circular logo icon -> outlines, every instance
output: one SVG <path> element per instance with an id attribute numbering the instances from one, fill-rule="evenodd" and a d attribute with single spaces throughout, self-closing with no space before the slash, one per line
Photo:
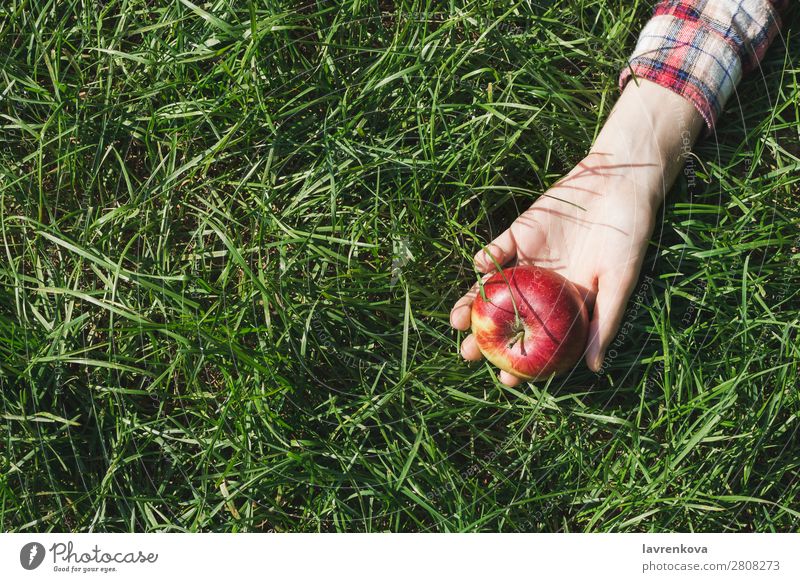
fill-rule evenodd
<path id="1" fill-rule="evenodd" d="M 45 557 L 45 549 L 43 545 L 37 542 L 30 542 L 23 546 L 20 552 L 20 562 L 23 568 L 27 570 L 33 570 L 40 566 Z"/>

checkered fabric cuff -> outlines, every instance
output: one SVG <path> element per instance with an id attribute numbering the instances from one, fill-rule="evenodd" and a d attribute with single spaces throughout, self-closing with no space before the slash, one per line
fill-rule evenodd
<path id="1" fill-rule="evenodd" d="M 622 89 L 633 76 L 651 80 L 677 93 L 692 102 L 706 121 L 708 129 L 712 129 L 725 104 L 743 75 L 757 66 L 780 27 L 779 10 L 785 6 L 787 0 L 663 0 L 657 6 L 653 16 L 643 29 L 627 66 L 621 72 L 619 82 Z"/>

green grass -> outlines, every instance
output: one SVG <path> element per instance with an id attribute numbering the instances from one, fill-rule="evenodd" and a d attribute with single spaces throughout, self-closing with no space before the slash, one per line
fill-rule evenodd
<path id="1" fill-rule="evenodd" d="M 468 365 L 458 358 L 459 335 L 448 327 L 448 308 L 475 278 L 469 257 L 583 156 L 617 96 L 616 76 L 653 4 L 646 2 L 567 0 L 552 3 L 340 0 L 305 4 L 284 1 L 8 0 L 0 8 L 0 445 L 0 531 L 788 531 L 800 524 L 800 399 L 797 391 L 800 354 L 800 89 L 800 13 L 795 6 L 780 41 L 740 87 L 715 135 L 699 143 L 690 170 L 670 192 L 641 280 L 601 376 L 582 367 L 568 378 L 506 389 L 488 364 Z"/>

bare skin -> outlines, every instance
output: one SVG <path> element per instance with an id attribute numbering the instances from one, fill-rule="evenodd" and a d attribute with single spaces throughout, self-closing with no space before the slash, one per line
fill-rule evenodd
<path id="1" fill-rule="evenodd" d="M 597 372 L 602 366 L 605 351 L 617 332 L 628 300 L 637 281 L 658 209 L 684 163 L 685 157 L 703 126 L 703 119 L 691 103 L 669 90 L 645 80 L 629 82 L 587 156 L 571 171 L 544 194 L 504 232 L 475 255 L 475 266 L 482 273 L 495 272 L 496 265 L 533 264 L 554 269 L 575 284 L 584 296 L 591 319 L 585 358 L 589 368 Z M 451 309 L 450 320 L 454 329 L 469 330 L 471 305 L 478 292 L 477 284 Z M 469 334 L 462 343 L 461 353 L 465 360 L 475 361 L 483 358 L 473 337 Z M 510 386 L 520 383 L 521 379 L 501 370 L 499 380 Z"/>

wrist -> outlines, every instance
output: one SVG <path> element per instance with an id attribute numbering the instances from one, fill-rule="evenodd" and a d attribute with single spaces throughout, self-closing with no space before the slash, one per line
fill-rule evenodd
<path id="1" fill-rule="evenodd" d="M 639 79 L 637 85 L 633 80 L 628 83 L 592 147 L 589 156 L 603 156 L 604 163 L 625 167 L 625 176 L 633 182 L 639 196 L 644 197 L 656 207 L 660 204 L 683 166 L 686 158 L 704 123 L 702 117 L 693 104 L 676 93 L 651 81 Z"/>

